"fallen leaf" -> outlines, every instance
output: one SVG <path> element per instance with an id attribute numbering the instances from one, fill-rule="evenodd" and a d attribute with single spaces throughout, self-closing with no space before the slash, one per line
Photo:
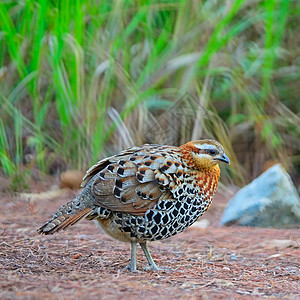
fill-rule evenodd
<path id="1" fill-rule="evenodd" d="M 299 242 L 293 240 L 289 240 L 285 239 L 285 240 L 274 239 L 269 241 L 268 241 L 263 244 L 264 247 L 268 249 L 276 248 L 278 249 L 291 248 L 299 248 L 300 246 Z"/>
<path id="2" fill-rule="evenodd" d="M 77 259 L 82 256 L 82 253 L 78 253 L 76 254 L 71 258 L 73 259 Z"/>

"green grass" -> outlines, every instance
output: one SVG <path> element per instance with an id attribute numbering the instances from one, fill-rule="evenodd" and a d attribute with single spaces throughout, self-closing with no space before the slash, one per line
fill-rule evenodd
<path id="1" fill-rule="evenodd" d="M 105 155 L 111 154 L 125 147 L 146 142 L 181 143 L 204 136 L 216 138 L 225 145 L 233 162 L 231 168 L 223 170 L 227 179 L 242 184 L 259 175 L 266 160 L 280 160 L 288 167 L 300 170 L 299 151 L 299 119 L 300 103 L 299 98 L 300 4 L 297 0 L 235 1 L 110 1 L 106 0 L 98 1 L 35 1 L 1 1 L 0 9 L 0 163 L 3 173 L 14 179 L 24 168 L 24 161 L 29 153 L 32 161 L 26 167 L 27 171 L 36 166 L 42 171 L 48 172 L 53 157 L 61 157 L 68 167 L 84 169 Z"/>

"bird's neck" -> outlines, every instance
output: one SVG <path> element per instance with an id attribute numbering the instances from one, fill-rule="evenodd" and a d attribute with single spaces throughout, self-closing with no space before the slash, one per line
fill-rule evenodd
<path id="1" fill-rule="evenodd" d="M 205 195 L 209 195 L 208 199 L 212 199 L 216 191 L 218 184 L 220 176 L 220 169 L 218 164 L 213 165 L 209 166 L 205 164 L 201 164 L 201 161 L 195 162 L 190 150 L 188 147 L 181 147 L 180 152 L 181 150 L 183 160 L 186 164 L 189 169 L 193 169 L 191 171 L 197 183 L 201 188 L 201 193 L 204 193 Z"/>
<path id="2" fill-rule="evenodd" d="M 220 174 L 220 169 L 218 165 L 218 164 L 209 168 L 203 168 L 205 169 L 195 171 L 194 177 L 196 181 L 200 188 L 199 193 L 199 197 L 202 198 L 204 193 L 206 199 L 209 203 L 207 207 L 207 210 L 216 192 L 218 185 Z"/>
<path id="3" fill-rule="evenodd" d="M 204 168 L 199 168 L 199 171 L 205 174 L 210 177 L 215 178 L 213 179 L 219 180 L 220 174 L 220 169 L 219 164 L 216 164 L 216 165 Z"/>

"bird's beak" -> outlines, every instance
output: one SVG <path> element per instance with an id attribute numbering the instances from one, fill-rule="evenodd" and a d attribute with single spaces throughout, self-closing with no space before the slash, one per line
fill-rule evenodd
<path id="1" fill-rule="evenodd" d="M 226 154 L 224 152 L 221 156 L 213 158 L 215 159 L 213 160 L 216 160 L 224 162 L 228 164 L 230 164 L 230 160 Z"/>

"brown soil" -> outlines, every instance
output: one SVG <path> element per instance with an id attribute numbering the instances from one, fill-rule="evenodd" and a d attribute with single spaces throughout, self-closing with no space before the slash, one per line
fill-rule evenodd
<path id="1" fill-rule="evenodd" d="M 131 273 L 122 269 L 128 264 L 130 255 L 130 245 L 114 241 L 103 233 L 90 222 L 84 221 L 68 230 L 52 236 L 41 236 L 36 233 L 36 229 L 48 219 L 57 207 L 73 196 L 71 192 L 67 192 L 59 199 L 27 201 L 4 194 L 0 196 L 1 209 L 0 214 L 0 299 L 139 299 L 143 298 L 148 299 L 258 299 L 266 297 L 292 299 L 300 299 L 300 236 L 299 229 L 284 230 L 241 227 L 220 228 L 218 224 L 227 200 L 219 194 L 215 199 L 211 208 L 202 218 L 209 221 L 209 226 L 203 229 L 199 226 L 204 222 L 197 223 L 183 233 L 164 241 L 149 243 L 151 253 L 158 266 L 172 270 L 155 272 L 143 271 L 143 267 L 147 265 L 141 249 L 138 249 L 138 272 Z"/>

